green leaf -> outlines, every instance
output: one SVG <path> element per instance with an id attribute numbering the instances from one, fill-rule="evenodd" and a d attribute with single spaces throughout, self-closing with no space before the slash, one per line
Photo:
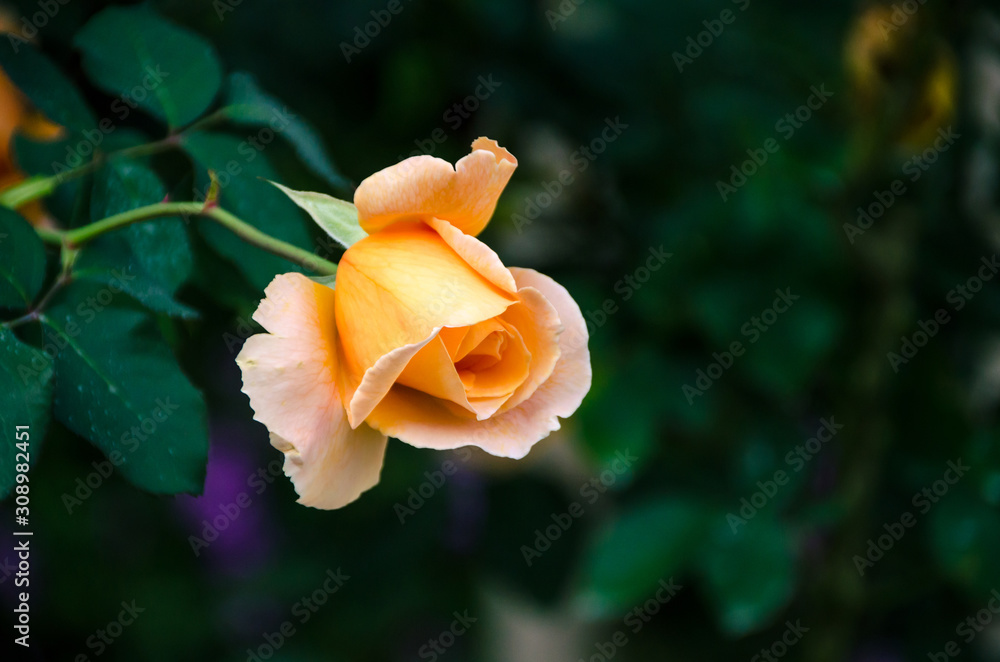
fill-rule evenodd
<path id="1" fill-rule="evenodd" d="M 69 138 L 65 138 L 48 141 L 34 140 L 22 134 L 15 134 L 11 139 L 12 151 L 19 170 L 26 175 L 39 175 L 47 177 L 55 174 L 59 174 L 58 170 L 66 170 L 77 165 L 82 165 L 85 161 L 67 163 L 72 147 L 77 142 Z M 73 184 L 75 180 L 68 180 L 65 185 Z M 89 157 L 86 162 L 90 161 Z"/>
<path id="2" fill-rule="evenodd" d="M 176 301 L 172 296 L 191 274 L 193 259 L 184 222 L 178 218 L 164 218 L 133 224 L 120 231 L 101 237 L 85 248 L 78 263 L 78 277 L 97 281 L 107 285 L 119 287 L 152 310 L 180 317 L 197 317 L 196 311 Z M 91 219 L 96 220 L 162 201 L 167 193 L 155 172 L 134 161 L 114 159 L 102 168 L 96 176 L 91 197 Z"/>
<path id="3" fill-rule="evenodd" d="M 283 104 L 260 89 L 252 76 L 242 71 L 229 75 L 225 107 L 221 111 L 234 123 L 249 126 L 269 128 L 287 139 L 303 162 L 316 174 L 334 187 L 346 189 L 349 183 L 337 170 L 326 153 L 319 133 L 308 123 L 294 114 Z"/>
<path id="4" fill-rule="evenodd" d="M 57 301 L 43 317 L 47 343 L 56 346 L 54 408 L 56 418 L 74 432 L 91 441 L 113 462 L 130 482 L 155 494 L 200 493 L 203 487 L 208 447 L 206 408 L 202 395 L 187 380 L 148 314 L 120 298 L 111 288 L 88 282 L 75 282 L 60 294 Z"/>
<path id="5" fill-rule="evenodd" d="M 203 132 L 195 132 L 184 137 L 182 145 L 195 161 L 200 179 L 198 188 L 206 192 L 209 187 L 208 170 L 215 170 L 219 179 L 221 206 L 267 234 L 301 247 L 310 246 L 311 242 L 300 212 L 288 198 L 264 181 L 277 177 L 263 154 L 255 151 L 246 143 L 226 134 Z M 198 230 L 212 248 L 232 261 L 258 290 L 264 289 L 277 274 L 301 270 L 298 266 L 258 248 L 249 245 L 224 228 L 212 223 L 198 223 Z"/>
<path id="6" fill-rule="evenodd" d="M 740 526 L 735 534 L 727 522 L 725 513 L 716 513 L 716 525 L 698 557 L 710 604 L 723 631 L 734 636 L 740 636 L 763 627 L 791 600 L 795 588 L 796 567 L 791 533 L 779 521 L 761 514 Z"/>
<path id="7" fill-rule="evenodd" d="M 311 280 L 320 284 L 328 287 L 331 289 L 335 289 L 336 279 L 336 275 L 332 275 L 328 276 L 320 276 L 310 277 Z"/>
<path id="8" fill-rule="evenodd" d="M 185 282 L 191 272 L 192 258 L 184 221 L 176 217 L 133 224 L 124 229 L 124 233 L 139 262 L 147 273 L 154 276 L 172 292 Z M 97 220 L 144 206 L 161 202 L 167 197 L 167 191 L 154 171 L 137 162 L 123 159 L 115 159 L 102 169 L 95 180 L 91 201 L 92 220 Z"/>
<path id="9" fill-rule="evenodd" d="M 50 60 L 24 41 L 15 38 L 9 40 L 5 39 L 0 47 L 0 68 L 34 105 L 40 111 L 52 122 L 74 130 L 94 129 L 96 119 L 80 93 L 70 81 Z"/>
<path id="10" fill-rule="evenodd" d="M 579 600 L 585 610 L 594 615 L 609 616 L 651 597 L 661 580 L 668 581 L 689 563 L 701 543 L 706 527 L 707 510 L 695 502 L 676 498 L 665 498 L 627 510 L 608 527 L 599 533 L 584 553 L 583 581 Z"/>
<path id="11" fill-rule="evenodd" d="M 276 182 L 269 182 L 282 191 L 296 204 L 308 213 L 324 232 L 346 248 L 369 235 L 360 227 L 358 210 L 352 203 L 332 197 L 323 193 L 297 191 L 286 187 Z"/>
<path id="12" fill-rule="evenodd" d="M 20 341 L 12 331 L 0 328 L 0 425 L 3 431 L 4 439 L 0 453 L 0 499 L 7 497 L 15 483 L 17 458 L 18 451 L 14 443 L 16 426 L 29 426 L 29 456 L 31 465 L 37 460 L 39 443 L 44 436 L 49 422 L 52 391 L 52 361 L 43 352 Z"/>
<path id="13" fill-rule="evenodd" d="M 28 221 L 12 210 L 0 207 L 0 308 L 9 308 L 24 309 L 30 306 L 39 292 L 45 278 L 46 260 L 44 245 Z"/>
<path id="14" fill-rule="evenodd" d="M 222 69 L 212 45 L 199 35 L 168 22 L 144 5 L 132 7 L 110 7 L 99 13 L 86 24 L 74 39 L 74 45 L 83 52 L 83 67 L 90 78 L 105 91 L 144 108 L 157 118 L 166 121 L 172 129 L 184 126 L 201 116 L 214 100 L 221 85 Z"/>
<path id="15" fill-rule="evenodd" d="M 88 281 L 121 290 L 149 309 L 173 317 L 193 319 L 198 317 L 198 312 L 176 300 L 171 289 L 145 269 L 123 233 L 113 233 L 101 237 L 90 243 L 84 250 L 75 268 L 74 276 L 77 280 Z"/>

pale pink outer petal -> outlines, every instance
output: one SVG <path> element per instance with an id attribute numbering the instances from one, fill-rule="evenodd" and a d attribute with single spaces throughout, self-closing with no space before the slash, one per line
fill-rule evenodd
<path id="1" fill-rule="evenodd" d="M 302 504 L 323 509 L 339 508 L 353 501 L 378 482 L 387 442 L 386 436 L 365 425 L 353 430 L 349 424 L 336 381 L 336 330 L 333 311 L 334 291 L 299 274 L 278 275 L 265 291 L 266 298 L 253 316 L 271 334 L 258 334 L 248 339 L 236 360 L 243 373 L 243 392 L 249 396 L 255 419 L 268 427 L 272 444 L 285 454 L 284 472 L 291 478 Z"/>
<path id="2" fill-rule="evenodd" d="M 591 370 L 586 323 L 576 303 L 564 288 L 548 277 L 529 269 L 511 268 L 518 288 L 530 287 L 538 290 L 557 310 L 565 329 L 559 339 L 560 357 L 549 379 L 539 386 L 531 397 L 512 410 L 483 421 L 456 416 L 434 398 L 412 390 L 394 387 L 368 417 L 367 422 L 380 431 L 416 447 L 442 450 L 475 445 L 494 455 L 513 458 L 523 458 L 534 444 L 560 427 L 558 417 L 567 418 L 576 411 L 591 386 Z"/>
<path id="3" fill-rule="evenodd" d="M 355 193 L 354 202 L 358 209 L 360 226 L 370 234 L 401 220 L 432 216 L 446 220 L 466 234 L 477 235 L 483 230 L 494 213 L 498 199 L 517 166 L 517 159 L 494 141 L 486 138 L 480 138 L 472 143 L 472 152 L 458 161 L 454 168 L 448 161 L 425 155 L 412 157 L 371 175 L 362 182 Z"/>

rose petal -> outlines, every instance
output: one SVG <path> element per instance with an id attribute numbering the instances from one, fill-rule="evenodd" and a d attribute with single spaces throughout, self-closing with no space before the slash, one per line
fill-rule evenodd
<path id="1" fill-rule="evenodd" d="M 243 390 L 249 397 L 255 418 L 270 430 L 271 443 L 285 454 L 284 470 L 293 482 L 302 504 L 327 509 L 343 507 L 378 482 L 387 441 L 385 436 L 364 424 L 354 431 L 349 424 L 337 382 L 336 328 L 334 322 L 334 291 L 299 274 L 291 273 L 276 277 L 265 291 L 266 297 L 253 317 L 272 333 L 256 335 L 248 339 L 236 360 L 243 373 Z"/>
<path id="2" fill-rule="evenodd" d="M 529 378 L 532 356 L 517 329 L 508 326 L 501 332 L 507 337 L 501 355 L 495 359 L 492 355 L 476 354 L 484 345 L 493 344 L 488 341 L 498 335 L 494 333 L 462 361 L 456 364 L 460 375 L 466 376 L 464 368 L 470 368 L 468 376 L 467 393 L 470 398 L 498 398 L 503 397 L 505 402 Z M 493 365 L 480 367 L 468 366 L 470 362 L 474 364 L 480 362 L 484 356 L 489 361 L 495 361 Z"/>
<path id="3" fill-rule="evenodd" d="M 502 412 L 512 409 L 531 396 L 539 386 L 550 378 L 558 362 L 560 355 L 559 335 L 565 330 L 556 307 L 535 287 L 522 287 L 518 292 L 520 302 L 508 308 L 500 318 L 517 329 L 531 357 L 530 369 L 527 377 L 500 410 Z"/>
<path id="4" fill-rule="evenodd" d="M 338 269 L 336 292 L 336 318 L 347 369 L 354 383 L 359 383 L 376 362 L 391 352 L 427 340 L 435 328 L 468 326 L 499 315 L 518 299 L 516 294 L 505 292 L 485 279 L 451 249 L 435 231 L 422 223 L 402 224 L 360 240 L 345 252 Z"/>
<path id="5" fill-rule="evenodd" d="M 426 393 L 435 397 L 451 401 L 462 406 L 468 405 L 464 386 L 442 339 L 438 335 L 418 351 L 408 362 L 396 382 L 400 384 Z"/>
<path id="6" fill-rule="evenodd" d="M 455 362 L 460 361 L 481 344 L 485 338 L 495 332 L 505 330 L 503 325 L 496 319 L 490 319 L 471 326 L 458 329 L 448 328 L 441 329 L 441 336 L 449 350 L 450 358 Z"/>
<path id="7" fill-rule="evenodd" d="M 460 408 L 481 420 L 493 415 L 507 400 L 511 394 L 507 393 L 500 397 L 469 397 L 445 344 L 439 336 L 439 329 L 434 329 L 429 337 L 419 342 L 399 348 L 380 358 L 372 368 L 367 371 L 347 404 L 348 415 L 352 425 L 358 425 L 365 420 L 391 389 L 405 387 L 414 393 L 425 393 L 434 398 L 436 402 L 454 403 L 455 407 L 447 407 L 454 415 Z"/>
<path id="8" fill-rule="evenodd" d="M 591 385 L 591 371 L 586 324 L 578 306 L 565 289 L 546 276 L 528 269 L 511 269 L 519 288 L 534 288 L 552 304 L 563 324 L 564 331 L 559 337 L 559 359 L 549 378 L 536 389 L 532 396 L 515 408 L 484 421 L 478 421 L 457 417 L 436 399 L 415 391 L 398 387 L 392 389 L 367 419 L 368 424 L 384 433 L 417 447 L 442 450 L 475 445 L 492 454 L 503 457 L 522 458 L 535 443 L 560 427 L 558 417 L 567 418 L 578 408 Z"/>
<path id="9" fill-rule="evenodd" d="M 433 329 L 428 337 L 416 343 L 405 345 L 389 352 L 378 359 L 372 367 L 365 371 L 361 380 L 354 388 L 345 392 L 345 402 L 349 420 L 353 428 L 361 426 L 363 422 L 391 388 L 412 358 L 426 345 L 436 339 L 439 329 Z"/>
<path id="10" fill-rule="evenodd" d="M 448 161 L 424 155 L 412 157 L 369 176 L 358 188 L 354 198 L 362 228 L 370 234 L 399 221 L 417 217 L 434 217 L 445 220 L 469 235 L 478 235 L 493 216 L 497 201 L 517 165 L 517 160 L 494 141 L 480 137 L 472 145 L 473 151 L 458 162 L 454 168 Z"/>
<path id="11" fill-rule="evenodd" d="M 485 278 L 506 292 L 514 293 L 517 289 L 514 279 L 509 269 L 504 266 L 498 255 L 482 242 L 470 235 L 464 233 L 447 221 L 432 217 L 425 222 L 436 231 L 453 250 L 457 253 L 474 269 Z"/>

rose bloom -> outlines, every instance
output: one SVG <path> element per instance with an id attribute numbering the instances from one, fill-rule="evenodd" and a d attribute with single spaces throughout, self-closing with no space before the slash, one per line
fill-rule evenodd
<path id="1" fill-rule="evenodd" d="M 294 272 L 275 277 L 254 317 L 269 333 L 249 337 L 237 360 L 255 417 L 269 429 L 271 443 L 285 454 L 284 472 L 291 478 L 303 504 L 320 508 L 341 508 L 378 482 L 388 435 L 416 447 L 442 450 L 474 445 L 498 457 L 521 458 L 577 409 L 592 383 L 586 328 L 578 306 L 562 286 L 534 270 L 505 267 L 495 253 L 476 238 L 490 220 L 499 196 L 517 166 L 516 158 L 492 140 L 480 137 L 456 167 L 440 159 L 418 155 L 370 176 L 354 194 L 361 227 L 370 235 L 349 247 L 340 261 L 335 290 Z"/>

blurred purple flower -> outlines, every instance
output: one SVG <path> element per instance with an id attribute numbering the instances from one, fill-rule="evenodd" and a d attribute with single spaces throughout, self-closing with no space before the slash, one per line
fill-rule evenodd
<path id="1" fill-rule="evenodd" d="M 179 516 L 186 528 L 190 529 L 189 540 L 193 553 L 225 571 L 240 574 L 263 563 L 272 549 L 272 536 L 268 534 L 271 524 L 269 511 L 263 501 L 262 489 L 271 483 L 260 478 L 259 472 L 270 470 L 264 461 L 257 461 L 249 451 L 252 446 L 242 442 L 257 435 L 245 424 L 229 421 L 213 421 L 210 425 L 211 441 L 204 494 L 198 497 L 182 496 L 175 501 Z"/>

